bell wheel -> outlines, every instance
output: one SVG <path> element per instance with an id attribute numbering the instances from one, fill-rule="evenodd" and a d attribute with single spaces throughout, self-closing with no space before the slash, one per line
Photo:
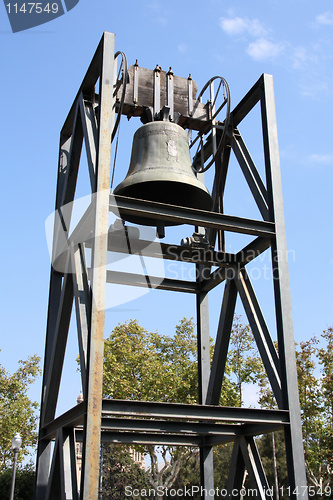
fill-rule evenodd
<path id="1" fill-rule="evenodd" d="M 192 136 L 189 143 L 192 159 L 192 167 L 198 174 L 206 171 L 211 167 L 222 150 L 226 139 L 230 116 L 230 90 L 227 82 L 222 76 L 214 76 L 206 83 L 200 92 L 194 105 L 193 110 L 194 112 L 199 103 L 207 101 L 208 121 L 208 125 L 204 132 L 201 131 Z"/>
<path id="2" fill-rule="evenodd" d="M 118 129 L 123 109 L 124 101 L 125 99 L 126 87 L 128 79 L 127 66 L 127 60 L 125 55 L 123 52 L 117 51 L 114 57 L 117 74 L 114 87 L 113 97 L 116 98 L 115 107 L 116 107 L 117 115 L 112 133 L 112 142 L 114 138 Z M 121 89 L 120 95 L 118 97 L 118 91 Z"/>

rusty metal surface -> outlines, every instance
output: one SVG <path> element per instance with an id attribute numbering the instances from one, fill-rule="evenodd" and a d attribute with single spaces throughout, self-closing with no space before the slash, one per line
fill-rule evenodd
<path id="1" fill-rule="evenodd" d="M 102 58 L 102 67 L 100 81 L 99 132 L 96 171 L 97 180 L 94 228 L 93 232 L 94 236 L 92 254 L 92 266 L 93 272 L 91 281 L 93 293 L 92 302 L 91 335 L 89 350 L 89 370 L 87 416 L 85 447 L 85 460 L 83 498 L 85 500 L 97 498 L 99 483 L 100 440 L 102 399 L 103 359 L 104 341 L 105 307 L 106 274 L 108 234 L 108 227 L 110 171 L 111 139 L 114 120 L 113 94 L 114 68 L 114 59 L 106 56 L 106 54 L 114 54 L 115 36 L 106 32 L 103 37 Z"/>

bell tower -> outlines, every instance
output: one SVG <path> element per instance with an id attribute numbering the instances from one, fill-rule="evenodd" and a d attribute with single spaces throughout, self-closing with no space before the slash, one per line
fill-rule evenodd
<path id="1" fill-rule="evenodd" d="M 285 437 L 290 496 L 307 498 L 306 481 L 296 369 L 275 109 L 272 77 L 264 73 L 232 111 L 228 84 L 223 77 L 212 77 L 198 94 L 195 80 L 175 76 L 171 70 L 165 72 L 158 66 L 153 70 L 127 65 L 125 54 L 115 51 L 115 36 L 105 31 L 61 131 L 56 195 L 53 246 L 44 365 L 36 478 L 35 500 L 64 499 L 98 500 L 99 496 L 100 447 L 102 441 L 136 444 L 159 444 L 200 447 L 202 499 L 214 499 L 213 449 L 216 444 L 234 442 L 227 489 L 229 498 L 239 498 L 246 471 L 258 498 L 269 498 L 269 487 L 254 437 L 283 428 Z M 108 282 L 193 294 L 196 300 L 198 360 L 198 405 L 102 399 L 106 286 Z M 276 401 L 277 409 L 236 408 L 219 405 L 235 308 L 237 298 L 241 300 Z M 193 264 L 197 276 L 191 281 L 149 275 L 146 280 L 132 272 L 117 273 L 106 270 L 108 252 L 128 253 Z M 73 304 L 76 318 L 83 400 L 64 414 L 55 416 Z M 120 120 L 123 115 L 140 118 L 142 122 L 134 137 L 130 169 L 124 180 L 110 193 L 110 161 Z M 265 252 L 270 252 L 278 349 L 276 348 L 256 295 L 247 266 Z M 260 214 L 259 220 L 223 213 L 231 153 L 233 153 Z M 138 237 L 129 244 L 125 220 L 140 225 L 156 226 L 159 237 L 164 237 L 165 227 L 185 224 L 194 226 L 194 235 L 177 245 L 162 242 L 158 253 Z M 265 162 L 265 182 L 261 177 L 238 128 L 256 105 L 260 106 L 261 129 Z M 91 203 L 74 229 L 69 231 L 84 139 L 91 190 Z M 212 364 L 210 360 L 210 335 L 208 321 L 208 293 L 217 287 L 221 288 L 220 312 Z M 227 233 L 244 234 L 250 236 L 250 242 L 233 253 L 226 252 L 225 239 Z M 109 232 L 108 221 L 109 210 L 119 214 L 123 234 Z M 75 449 L 77 442 L 82 442 L 82 472 L 78 485 Z M 211 167 L 215 168 L 211 194 L 204 184 L 202 174 Z M 87 263 L 87 249 L 91 249 L 91 262 Z M 209 92 L 209 101 L 203 102 L 204 92 Z"/>

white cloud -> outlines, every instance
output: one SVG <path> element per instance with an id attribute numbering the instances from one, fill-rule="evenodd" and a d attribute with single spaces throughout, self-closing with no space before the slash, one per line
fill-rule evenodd
<path id="1" fill-rule="evenodd" d="M 333 25 L 333 12 L 326 12 L 315 17 L 318 24 L 325 25 Z"/>
<path id="2" fill-rule="evenodd" d="M 292 56 L 293 64 L 293 68 L 297 69 L 302 68 L 306 66 L 307 62 L 311 61 L 313 58 L 308 52 L 306 48 L 302 47 L 296 47 L 293 52 Z"/>
<path id="3" fill-rule="evenodd" d="M 164 5 L 157 1 L 153 1 L 148 4 L 148 7 L 152 10 L 155 17 L 154 21 L 159 24 L 166 26 L 168 23 L 168 11 L 165 10 Z"/>
<path id="4" fill-rule="evenodd" d="M 331 86 L 329 84 L 323 77 L 318 77 L 317 73 L 312 75 L 308 75 L 299 83 L 301 94 L 302 96 L 307 97 L 315 98 L 319 96 L 322 96 L 330 91 Z"/>
<path id="5" fill-rule="evenodd" d="M 271 59 L 276 57 L 284 51 L 285 45 L 281 43 L 275 43 L 263 38 L 261 38 L 249 44 L 247 48 L 247 53 L 254 59 L 260 61 L 267 59 Z"/>
<path id="6" fill-rule="evenodd" d="M 243 33 L 247 33 L 253 36 L 262 36 L 268 32 L 266 30 L 259 20 L 255 19 L 242 18 L 240 17 L 226 18 L 222 17 L 220 20 L 220 25 L 224 32 L 230 35 L 238 35 Z"/>
<path id="7" fill-rule="evenodd" d="M 188 49 L 188 48 L 187 44 L 183 43 L 182 43 L 177 46 L 179 47 L 177 47 L 179 52 L 182 53 L 186 53 Z"/>
<path id="8" fill-rule="evenodd" d="M 310 154 L 309 160 L 311 163 L 315 163 L 323 165 L 332 164 L 333 164 L 333 154 L 312 154 L 311 156 Z"/>
<path id="9" fill-rule="evenodd" d="M 230 14 L 228 18 L 224 17 L 220 18 L 220 25 L 223 31 L 230 36 L 241 35 L 249 35 L 256 38 L 256 40 L 248 44 L 246 51 L 250 57 L 259 61 L 274 58 L 283 52 L 285 45 L 281 43 L 275 43 L 267 39 L 269 31 L 258 19 L 252 19 L 234 16 Z"/>

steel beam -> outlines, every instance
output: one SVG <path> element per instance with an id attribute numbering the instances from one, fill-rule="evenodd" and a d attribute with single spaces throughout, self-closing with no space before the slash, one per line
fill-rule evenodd
<path id="1" fill-rule="evenodd" d="M 48 375 L 45 384 L 45 389 L 43 393 L 43 410 L 41 422 L 42 426 L 52 420 L 55 415 L 58 396 L 66 347 L 73 301 L 73 280 L 71 274 L 66 273 L 62 285 L 61 293 L 56 321 L 51 355 L 48 361 Z M 67 266 L 67 270 L 70 265 L 70 259 L 68 259 Z"/>
<path id="2" fill-rule="evenodd" d="M 138 274 L 113 271 L 107 271 L 107 282 L 109 283 L 127 285 L 172 291 L 191 293 L 199 293 L 198 285 L 195 282 L 182 280 L 175 280 L 168 278 L 164 278 L 149 276 L 149 279 L 147 276 Z"/>
<path id="3" fill-rule="evenodd" d="M 233 321 L 237 295 L 237 290 L 234 278 L 229 278 L 226 282 L 218 327 L 210 376 L 207 394 L 206 404 L 212 405 L 213 404 L 217 405 L 219 404 L 226 363 L 229 344 Z"/>
<path id="4" fill-rule="evenodd" d="M 105 36 L 108 37 L 113 35 L 105 32 L 96 50 L 88 69 L 72 105 L 67 117 L 64 123 L 61 133 L 65 136 L 70 136 L 73 124 L 77 103 L 81 94 L 85 97 L 87 97 L 91 99 L 95 97 L 95 85 L 101 73 L 101 60 L 103 56 L 103 52 Z"/>
<path id="5" fill-rule="evenodd" d="M 69 152 L 62 189 L 62 195 L 59 201 L 59 206 L 56 207 L 57 211 L 60 212 L 64 225 L 63 229 L 67 232 L 69 231 L 72 209 L 71 203 L 73 202 L 77 180 L 83 140 L 83 132 L 82 123 L 80 115 L 79 106 L 76 104 L 73 127 L 71 134 L 71 139 Z"/>
<path id="6" fill-rule="evenodd" d="M 242 488 L 245 478 L 245 464 L 243 456 L 241 452 L 240 443 L 240 439 L 235 439 L 233 447 L 232 454 L 229 466 L 229 472 L 227 486 L 227 498 L 230 500 L 234 498 L 238 499 L 242 498 L 240 492 Z"/>
<path id="7" fill-rule="evenodd" d="M 236 128 L 239 124 L 247 115 L 260 100 L 262 95 L 262 90 L 264 74 L 258 80 L 237 105 L 231 113 L 230 121 Z"/>
<path id="8" fill-rule="evenodd" d="M 48 388 L 48 384 L 52 363 L 52 356 L 53 348 L 57 334 L 57 319 L 61 302 L 63 275 L 51 267 L 50 276 L 49 298 L 45 347 L 43 376 L 40 415 L 40 429 L 45 420 L 47 407 L 45 403 L 45 394 Z M 37 452 L 36 477 L 35 488 L 35 500 L 45 500 L 50 464 L 51 442 L 40 442 Z M 59 155 L 58 162 L 58 172 L 55 207 L 56 212 L 61 206 L 63 196 L 65 183 L 69 167 L 68 159 L 71 147 L 72 138 L 60 133 Z M 54 245 L 52 253 L 52 259 L 57 247 L 56 239 L 58 232 L 57 224 L 61 222 L 56 218 L 53 236 Z"/>
<path id="9" fill-rule="evenodd" d="M 130 215 L 133 217 L 155 219 L 162 222 L 176 224 L 188 224 L 207 228 L 211 227 L 220 230 L 265 237 L 275 237 L 274 224 L 271 222 L 249 219 L 196 209 L 192 209 L 143 200 L 126 197 L 118 195 L 114 196 L 110 196 L 110 211 L 118 210 L 121 216 Z"/>
<path id="10" fill-rule="evenodd" d="M 235 258 L 236 262 L 241 266 L 239 267 L 244 267 L 245 265 L 253 260 L 260 255 L 269 248 L 271 244 L 269 239 L 259 237 L 254 240 L 237 253 Z"/>
<path id="11" fill-rule="evenodd" d="M 54 454 L 50 472 L 50 476 L 47 490 L 45 495 L 44 500 L 65 500 L 69 499 L 74 500 L 79 500 L 77 478 L 76 457 L 74 433 L 74 429 L 59 429 L 57 432 Z"/>
<path id="12" fill-rule="evenodd" d="M 202 443 L 202 439 L 199 435 L 175 434 L 167 434 L 145 433 L 139 432 L 123 433 L 116 431 L 118 432 L 103 432 L 103 437 L 102 435 L 103 442 L 119 443 L 133 445 L 152 445 L 157 446 L 161 445 L 174 446 L 180 446 L 199 447 Z"/>
<path id="13" fill-rule="evenodd" d="M 172 403 L 133 401 L 123 400 L 114 400 L 104 399 L 102 407 L 103 409 L 103 415 L 111 415 L 128 417 L 138 415 L 149 418 L 173 418 L 183 420 L 192 420 L 224 422 L 254 423 L 271 424 L 284 424 L 289 422 L 289 418 L 288 411 L 284 410 L 251 408 L 225 407 L 213 405 L 203 405 Z"/>
<path id="14" fill-rule="evenodd" d="M 216 160 L 215 169 L 215 173 L 212 192 L 213 202 L 213 212 L 223 213 L 223 198 L 225 187 L 230 158 L 231 149 L 228 143 L 226 143 L 224 150 L 222 154 L 222 157 L 218 156 Z M 216 230 L 216 228 L 209 228 L 206 232 L 207 238 L 211 245 L 215 246 L 216 241 L 217 239 L 218 249 L 221 251 L 225 251 L 225 237 L 223 229 Z"/>
<path id="15" fill-rule="evenodd" d="M 175 405 L 171 403 L 157 403 L 152 405 L 146 402 L 112 401 L 112 410 L 110 411 L 108 400 L 104 400 L 101 424 L 103 431 L 109 430 L 123 432 L 159 432 L 188 434 L 199 433 L 202 437 L 248 435 L 256 435 L 277 430 L 289 425 L 288 415 L 285 411 L 263 410 L 254 414 L 244 410 L 249 410 L 242 408 L 227 408 L 207 406 L 189 405 Z M 77 429 L 83 427 L 87 410 L 87 403 L 83 401 L 42 428 L 40 437 L 43 443 L 56 438 L 57 430 L 62 429 Z M 122 403 L 126 403 L 124 411 Z"/>
<path id="16" fill-rule="evenodd" d="M 210 276 L 201 284 L 201 291 L 206 292 L 208 292 L 223 282 L 227 279 L 228 275 L 237 273 L 236 272 L 236 266 L 228 266 L 230 267 L 216 269 L 216 270 L 212 272 Z"/>
<path id="17" fill-rule="evenodd" d="M 73 428 L 78 427 L 84 424 L 84 419 L 86 415 L 87 411 L 87 404 L 85 400 L 84 402 L 78 404 L 71 409 L 64 413 L 60 416 L 56 418 L 51 422 L 45 425 L 41 430 L 40 439 L 44 442 L 55 438 L 57 430 L 63 428 Z"/>
<path id="18" fill-rule="evenodd" d="M 225 424 L 193 422 L 180 422 L 177 420 L 172 421 L 168 420 L 156 420 L 135 418 L 135 419 L 112 418 L 102 418 L 102 427 L 103 431 L 107 430 L 109 431 L 154 433 L 161 434 L 165 433 L 182 434 L 191 434 L 203 436 L 216 435 L 232 435 L 230 436 L 242 435 L 241 425 L 235 424 Z"/>
<path id="19" fill-rule="evenodd" d="M 77 471 L 77 465 L 75 444 L 74 429 L 63 429 L 63 439 L 62 448 L 64 467 L 64 481 L 65 497 L 66 499 L 79 500 L 78 490 Z"/>
<path id="20" fill-rule="evenodd" d="M 64 273 L 65 269 L 66 256 L 61 266 L 56 265 L 57 258 L 62 248 L 67 241 L 71 221 L 72 209 L 78 174 L 80 158 L 82 149 L 83 137 L 83 133 L 82 124 L 80 116 L 79 107 L 76 106 L 71 136 L 60 149 L 60 155 L 58 178 L 58 184 L 56 200 L 54 228 L 53 240 L 52 265 L 54 270 Z"/>
<path id="21" fill-rule="evenodd" d="M 81 376 L 82 384 L 82 393 L 85 400 L 87 396 L 88 380 L 88 350 L 91 322 L 91 294 L 88 281 L 88 273 L 85 255 L 85 248 L 84 243 L 78 246 L 75 253 L 73 247 L 71 247 L 72 251 L 71 259 L 73 266 L 73 279 L 77 326 Z"/>
<path id="22" fill-rule="evenodd" d="M 92 266 L 93 272 L 91 282 L 91 286 L 93 293 L 91 319 L 91 336 L 89 350 L 89 371 L 86 434 L 84 450 L 85 458 L 83 500 L 95 498 L 99 485 L 99 470 L 102 394 L 105 309 L 106 279 L 106 269 L 107 259 L 109 199 L 110 173 L 111 139 L 114 121 L 114 100 L 113 93 L 114 71 L 114 52 L 115 38 L 113 34 L 104 33 L 101 46 L 100 92 L 98 126 L 98 138 L 95 193 L 96 191 L 96 198 L 93 233 L 94 237 L 92 252 Z"/>
<path id="23" fill-rule="evenodd" d="M 57 432 L 54 448 L 51 466 L 49 473 L 49 478 L 46 491 L 44 495 L 43 500 L 58 500 L 56 499 L 64 500 L 66 499 L 65 495 L 64 486 L 63 473 L 64 475 L 64 466 L 63 457 L 61 452 L 62 442 L 62 429 L 59 429 Z"/>
<path id="24" fill-rule="evenodd" d="M 85 102 L 81 93 L 78 99 L 78 104 L 80 109 L 83 131 L 85 140 L 85 144 L 87 156 L 88 166 L 90 181 L 92 191 L 94 190 L 96 183 L 96 171 L 97 139 L 97 126 L 95 113 L 94 108 L 91 102 Z"/>
<path id="25" fill-rule="evenodd" d="M 235 254 L 217 251 L 212 248 L 195 248 L 163 243 L 158 241 L 156 245 L 152 242 L 139 239 L 130 241 L 130 253 L 127 241 L 125 237 L 117 236 L 113 236 L 109 238 L 109 244 L 108 249 L 109 251 L 136 255 L 140 255 L 164 259 L 195 264 L 203 264 L 211 266 L 223 267 L 236 262 L 237 258 Z"/>
<path id="26" fill-rule="evenodd" d="M 265 162 L 270 212 L 270 220 L 275 222 L 276 236 L 271 246 L 276 315 L 281 372 L 283 407 L 290 411 L 290 429 L 286 430 L 287 464 L 291 491 L 304 491 L 304 500 L 307 499 L 305 467 L 302 434 L 295 353 L 291 303 L 289 279 L 287 246 L 286 241 L 281 178 L 274 97 L 273 82 L 271 75 L 264 75 L 261 93 L 261 108 L 263 128 Z M 291 494 L 296 499 L 297 495 Z"/>
<path id="27" fill-rule="evenodd" d="M 238 131 L 234 131 L 233 138 L 231 142 L 231 145 L 245 178 L 248 184 L 262 216 L 264 220 L 269 220 L 269 215 L 267 195 L 267 190 L 253 161 L 241 135 L 240 135 Z"/>
<path id="28" fill-rule="evenodd" d="M 261 461 L 256 445 L 254 441 L 253 437 L 241 437 L 239 441 L 240 441 L 240 449 L 242 453 L 246 469 L 249 475 L 250 480 L 252 484 L 252 489 L 255 493 L 254 497 L 264 500 L 271 500 L 271 492 Z"/>
<path id="29" fill-rule="evenodd" d="M 236 285 L 249 321 L 250 325 L 252 331 L 262 360 L 275 397 L 279 408 L 283 408 L 282 399 L 280 373 L 280 361 L 261 310 L 250 280 L 245 269 L 241 269 L 236 279 Z"/>
<path id="30" fill-rule="evenodd" d="M 210 363 L 210 346 L 208 292 L 202 291 L 196 295 L 197 319 L 197 348 L 198 370 L 198 398 L 199 404 L 204 405 L 206 401 L 209 381 Z M 204 490 L 203 499 L 210 499 L 214 498 L 214 493 L 210 494 L 214 489 L 213 456 L 213 448 L 208 446 L 200 446 L 200 467 L 201 485 Z M 205 280 L 205 271 L 210 271 L 210 266 L 198 265 L 196 267 L 197 283 L 199 287 Z"/>

